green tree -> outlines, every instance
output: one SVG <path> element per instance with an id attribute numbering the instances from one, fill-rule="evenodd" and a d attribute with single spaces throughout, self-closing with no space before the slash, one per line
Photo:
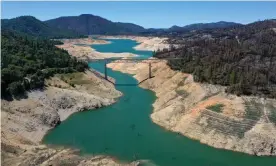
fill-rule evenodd
<path id="1" fill-rule="evenodd" d="M 12 95 L 16 96 L 24 93 L 25 91 L 25 90 L 21 82 L 11 82 L 13 83 L 9 84 L 8 89 L 9 93 Z"/>
<path id="2" fill-rule="evenodd" d="M 230 85 L 234 85 L 236 82 L 236 75 L 234 70 L 233 70 L 230 75 Z"/>

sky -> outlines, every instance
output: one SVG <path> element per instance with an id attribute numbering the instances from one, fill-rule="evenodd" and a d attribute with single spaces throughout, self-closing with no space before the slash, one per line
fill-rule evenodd
<path id="1" fill-rule="evenodd" d="M 147 28 L 167 28 L 175 25 L 182 26 L 194 23 L 204 23 L 222 21 L 228 21 L 246 24 L 252 22 L 260 20 L 276 18 L 276 2 L 102 2 L 44 2 L 2 2 L 1 10 L 2 18 L 12 18 L 24 15 L 31 15 L 43 21 L 63 16 L 77 16 L 81 14 L 90 14 L 97 15 L 115 22 L 128 22 L 137 24 Z"/>

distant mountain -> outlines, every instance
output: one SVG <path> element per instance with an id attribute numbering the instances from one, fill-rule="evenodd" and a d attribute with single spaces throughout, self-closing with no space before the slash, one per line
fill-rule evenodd
<path id="1" fill-rule="evenodd" d="M 56 38 L 65 38 L 76 37 L 81 36 L 75 32 L 68 30 L 61 29 L 53 27 L 51 27 L 45 23 L 39 20 L 32 16 L 21 16 L 11 19 L 2 19 L 1 22 L 1 26 L 2 30 L 7 30 L 14 31 L 18 33 L 30 36 L 37 37 Z"/>
<path id="2" fill-rule="evenodd" d="M 231 22 L 227 22 L 223 21 L 212 23 L 200 23 L 187 25 L 182 27 L 175 25 L 170 28 L 152 28 L 146 29 L 141 26 L 131 23 L 113 22 L 104 18 L 90 14 L 83 14 L 78 16 L 69 16 L 61 17 L 49 20 L 43 22 L 31 16 L 21 16 L 16 18 L 10 19 L 2 19 L 2 29 L 6 29 L 14 31 L 18 33 L 26 34 L 32 36 L 38 37 L 59 38 L 67 38 L 78 37 L 81 35 L 94 35 L 92 34 L 108 35 L 159 35 L 179 33 L 184 33 L 195 30 L 201 30 L 219 28 L 224 28 L 243 25 L 237 23 Z"/>
<path id="3" fill-rule="evenodd" d="M 243 25 L 238 23 L 232 22 L 218 21 L 220 22 L 210 23 L 199 23 L 187 25 L 182 27 L 176 26 L 175 25 L 168 29 L 168 31 L 184 31 L 199 30 L 208 29 L 221 28 L 225 28 L 230 27 Z"/>
<path id="4" fill-rule="evenodd" d="M 124 34 L 136 34 L 145 30 L 144 28 L 138 25 L 130 23 L 113 22 L 104 18 L 90 14 L 83 14 L 79 16 L 74 16 L 60 17 L 58 18 L 45 21 L 46 24 L 52 27 L 57 28 L 71 30 L 73 30 L 79 33 L 84 35 L 101 34 L 109 35 Z"/>
<path id="5" fill-rule="evenodd" d="M 148 35 L 162 35 L 177 34 L 190 33 L 190 31 L 206 30 L 211 29 L 218 29 L 231 27 L 242 26 L 242 24 L 231 22 L 219 21 L 221 22 L 209 23 L 200 23 L 192 24 L 181 27 L 182 26 L 173 25 L 172 27 L 168 28 L 151 28 L 147 29 L 141 33 L 139 34 Z"/>
<path id="6" fill-rule="evenodd" d="M 131 23 L 124 23 L 118 22 L 116 23 L 119 28 L 121 28 L 121 31 L 124 33 L 136 33 L 144 31 L 145 29 L 141 26 Z"/>
<path id="7" fill-rule="evenodd" d="M 167 29 L 170 31 L 177 31 L 182 29 L 184 27 L 182 27 L 175 25 Z"/>

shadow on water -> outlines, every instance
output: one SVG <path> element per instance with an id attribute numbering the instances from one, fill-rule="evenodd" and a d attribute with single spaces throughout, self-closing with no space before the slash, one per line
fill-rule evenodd
<path id="1" fill-rule="evenodd" d="M 109 80 L 106 81 L 108 81 L 115 85 L 116 86 L 138 86 L 145 81 L 151 79 L 155 77 L 156 76 L 152 76 L 150 79 L 149 77 L 139 82 L 134 84 L 132 83 L 124 83 L 126 84 L 122 83 L 115 83 Z"/>

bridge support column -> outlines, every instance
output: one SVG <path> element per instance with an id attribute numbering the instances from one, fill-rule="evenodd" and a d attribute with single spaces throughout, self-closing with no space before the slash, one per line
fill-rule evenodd
<path id="1" fill-rule="evenodd" d="M 149 78 L 152 78 L 151 71 L 151 63 L 149 63 Z"/>
<path id="2" fill-rule="evenodd" d="M 104 69 L 105 79 L 108 80 L 107 73 L 107 62 L 108 61 L 104 60 Z"/>

